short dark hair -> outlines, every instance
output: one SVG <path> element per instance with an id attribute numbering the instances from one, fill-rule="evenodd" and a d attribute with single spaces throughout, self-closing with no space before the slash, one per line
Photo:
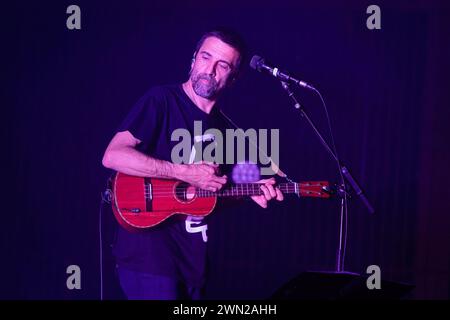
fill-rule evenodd
<path id="1" fill-rule="evenodd" d="M 240 34 L 234 30 L 230 28 L 226 27 L 217 27 L 204 33 L 198 42 L 195 49 L 195 55 L 199 51 L 205 40 L 210 37 L 215 37 L 237 50 L 239 52 L 239 56 L 236 67 L 236 72 L 235 76 L 240 73 L 245 62 L 247 58 L 247 50 L 245 42 Z"/>

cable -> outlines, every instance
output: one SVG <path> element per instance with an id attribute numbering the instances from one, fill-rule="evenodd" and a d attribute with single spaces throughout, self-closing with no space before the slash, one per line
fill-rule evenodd
<path id="1" fill-rule="evenodd" d="M 101 198 L 99 212 L 99 231 L 98 229 L 99 235 L 99 249 L 100 255 L 99 253 L 100 267 L 100 300 L 103 300 L 103 251 L 102 230 L 102 212 L 104 201 L 103 197 L 103 193 L 101 193 Z"/>
<path id="2" fill-rule="evenodd" d="M 100 193 L 101 197 L 99 212 L 98 230 L 99 234 L 99 251 L 100 285 L 100 300 L 102 301 L 104 297 L 103 288 L 103 281 L 104 277 L 103 270 L 103 237 L 102 230 L 103 212 L 103 208 L 104 204 L 110 204 L 112 199 L 112 192 L 107 182 L 107 187 L 105 191 Z"/>

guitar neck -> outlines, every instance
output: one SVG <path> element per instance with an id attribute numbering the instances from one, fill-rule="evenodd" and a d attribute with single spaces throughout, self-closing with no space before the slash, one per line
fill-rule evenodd
<path id="1" fill-rule="evenodd" d="M 215 192 L 205 190 L 197 188 L 196 193 L 198 197 L 230 197 L 262 195 L 263 193 L 260 187 L 264 184 L 256 183 L 243 183 L 239 184 L 235 184 L 228 188 Z M 283 183 L 276 185 L 280 190 L 282 192 L 286 194 L 291 193 L 299 193 L 299 183 Z"/>

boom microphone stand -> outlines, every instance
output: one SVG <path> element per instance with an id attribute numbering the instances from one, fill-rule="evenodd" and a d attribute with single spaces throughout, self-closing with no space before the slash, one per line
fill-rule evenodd
<path id="1" fill-rule="evenodd" d="M 335 153 L 324 139 L 322 135 L 312 121 L 303 107 L 298 101 L 287 82 L 281 81 L 282 86 L 287 92 L 289 97 L 293 100 L 295 109 L 299 110 L 303 118 L 305 118 L 310 125 L 322 144 L 331 156 L 338 164 L 341 177 L 341 184 L 337 191 L 337 196 L 341 197 L 340 213 L 339 242 L 336 257 L 336 273 L 345 273 L 344 269 L 343 252 L 343 230 L 344 212 L 347 212 L 347 198 L 348 194 L 346 188 L 345 179 L 349 184 L 353 191 L 362 201 L 370 213 L 374 213 L 374 209 L 353 177 L 347 167 L 342 164 Z"/>

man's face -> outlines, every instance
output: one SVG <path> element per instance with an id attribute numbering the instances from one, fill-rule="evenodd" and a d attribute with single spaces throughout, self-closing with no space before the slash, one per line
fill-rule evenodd
<path id="1" fill-rule="evenodd" d="M 193 89 L 196 94 L 207 99 L 213 99 L 224 89 L 231 77 L 235 72 L 237 62 L 239 57 L 239 53 L 237 50 L 215 37 L 208 37 L 199 49 L 191 66 L 190 78 L 192 83 Z"/>

